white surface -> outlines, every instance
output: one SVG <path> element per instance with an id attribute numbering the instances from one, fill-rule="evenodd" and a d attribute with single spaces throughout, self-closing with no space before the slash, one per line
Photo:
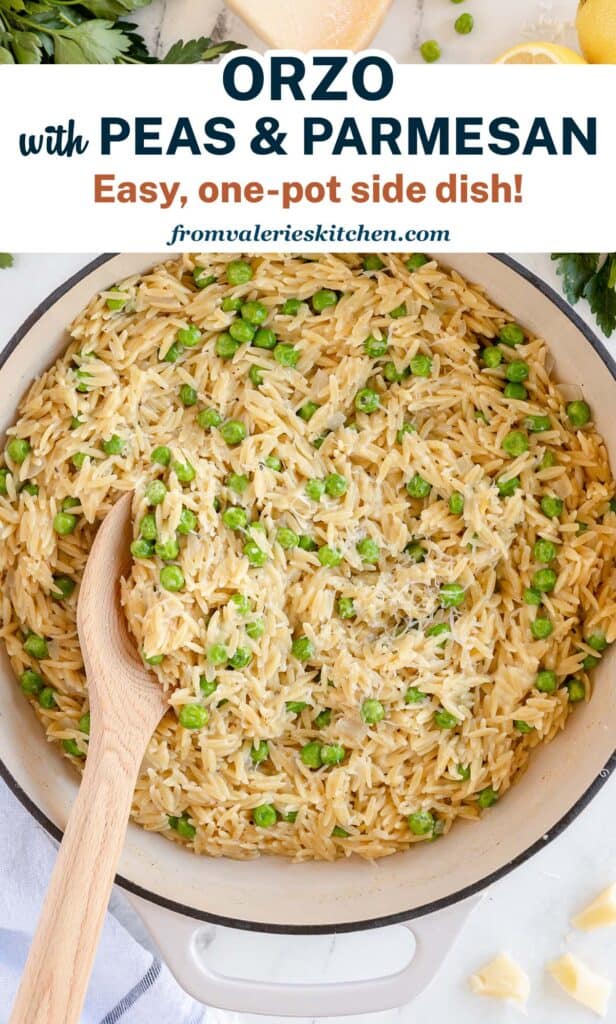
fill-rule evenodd
<path id="1" fill-rule="evenodd" d="M 362 1024 L 414 1024 L 417 1020 L 438 1024 L 518 1024 L 522 1018 L 514 1008 L 472 995 L 466 982 L 470 975 L 499 952 L 506 950 L 528 971 L 532 983 L 528 1020 L 533 1024 L 583 1024 L 596 1018 L 571 1002 L 544 973 L 543 965 L 567 950 L 576 951 L 590 967 L 616 981 L 616 928 L 585 935 L 571 930 L 568 918 L 616 878 L 616 817 L 612 811 L 616 791 L 613 783 L 608 784 L 562 836 L 530 861 L 494 886 L 471 918 L 432 986 L 413 1006 L 361 1018 Z M 209 950 L 212 967 L 259 980 L 309 981 L 352 979 L 378 973 L 389 964 L 393 971 L 403 965 L 409 942 L 403 928 L 390 928 L 381 932 L 308 938 L 265 936 L 213 928 Z M 90 258 L 83 255 L 19 256 L 13 271 L 0 271 L 0 349 L 38 302 Z M 256 1024 L 264 1019 L 212 1010 L 208 1024 Z M 522 261 L 554 284 L 553 269 L 546 255 L 521 256 Z M 616 1024 L 616 996 L 612 999 L 607 1020 Z M 300 1018 L 302 1024 L 309 1024 L 309 1018 Z M 616 339 L 610 347 L 616 353 Z"/>
<path id="2" fill-rule="evenodd" d="M 573 23 L 578 0 L 467 0 L 460 4 L 445 0 L 394 0 L 392 7 L 373 45 L 390 53 L 400 62 L 422 62 L 418 49 L 420 42 L 436 38 L 442 47 L 442 60 L 451 63 L 489 63 L 516 42 L 532 39 L 559 42 L 575 46 Z M 167 48 L 178 36 L 213 35 L 217 38 L 232 38 L 258 50 L 263 50 L 263 44 L 236 15 L 230 12 L 221 0 L 158 0 L 154 7 L 140 14 L 139 19 L 153 42 L 159 41 L 161 49 Z M 467 11 L 473 14 L 475 21 L 474 31 L 465 37 L 457 34 L 453 27 L 457 16 Z M 309 4 L 311 0 L 289 0 L 293 3 Z"/>

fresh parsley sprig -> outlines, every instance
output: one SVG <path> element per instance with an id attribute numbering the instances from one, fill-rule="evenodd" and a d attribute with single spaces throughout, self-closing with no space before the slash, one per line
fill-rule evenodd
<path id="1" fill-rule="evenodd" d="M 0 0 L 0 64 L 35 64 L 46 63 L 69 64 L 147 64 L 154 63 L 177 64 L 207 62 L 235 49 L 241 48 L 241 44 L 230 41 L 215 42 L 207 36 L 187 41 L 179 40 L 161 60 L 152 56 L 135 25 L 123 20 L 127 15 L 150 4 L 152 0 Z"/>
<path id="2" fill-rule="evenodd" d="M 568 300 L 575 305 L 581 297 L 587 300 L 599 326 L 608 339 L 616 329 L 616 253 L 608 253 L 602 261 L 600 254 L 592 253 L 573 254 L 569 253 L 554 253 L 551 258 L 557 262 L 557 273 L 563 278 L 563 289 Z"/>

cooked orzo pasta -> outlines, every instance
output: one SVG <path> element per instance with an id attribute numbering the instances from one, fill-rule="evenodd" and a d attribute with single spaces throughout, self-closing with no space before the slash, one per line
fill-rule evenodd
<path id="1" fill-rule="evenodd" d="M 551 379 L 545 342 L 529 335 L 477 288 L 423 256 L 180 256 L 95 297 L 71 326 L 67 352 L 29 389 L 9 437 L 0 476 L 2 633 L 19 681 L 48 734 L 78 766 L 87 754 L 90 718 L 75 621 L 79 581 L 96 527 L 122 491 L 134 490 L 133 569 L 123 584 L 123 603 L 136 643 L 169 695 L 170 709 L 151 740 L 134 796 L 134 819 L 204 854 L 246 857 L 267 851 L 302 859 L 386 855 L 448 831 L 456 817 L 476 818 L 506 791 L 536 745 L 552 738 L 591 689 L 589 673 L 616 634 L 613 561 L 616 544 L 615 492 L 605 448 L 581 396 L 567 402 Z"/>

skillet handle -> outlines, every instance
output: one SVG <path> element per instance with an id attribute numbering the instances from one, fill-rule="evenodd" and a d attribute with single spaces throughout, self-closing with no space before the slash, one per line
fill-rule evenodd
<path id="1" fill-rule="evenodd" d="M 481 897 L 474 896 L 430 915 L 403 924 L 415 939 L 414 955 L 403 969 L 389 976 L 339 983 L 289 984 L 232 978 L 208 968 L 206 961 L 208 946 L 211 940 L 211 927 L 131 895 L 130 900 L 145 923 L 171 971 L 182 988 L 202 1004 L 230 1011 L 263 1015 L 268 1018 L 275 1016 L 320 1018 L 371 1013 L 400 1007 L 412 1001 L 429 985 Z"/>

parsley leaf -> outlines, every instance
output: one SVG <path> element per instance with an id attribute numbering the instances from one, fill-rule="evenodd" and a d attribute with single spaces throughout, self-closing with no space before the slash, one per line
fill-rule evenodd
<path id="1" fill-rule="evenodd" d="M 8 253 L 0 253 L 0 269 L 5 269 L 9 268 L 13 266 L 14 260 L 12 255 Z"/>
<path id="2" fill-rule="evenodd" d="M 608 339 L 616 329 L 616 253 L 607 254 L 605 261 L 601 264 L 599 254 L 585 253 L 580 254 L 554 253 L 552 259 L 558 261 L 557 272 L 563 277 L 563 289 L 570 302 L 575 305 L 580 298 L 587 299 L 598 325 Z"/>
<path id="3" fill-rule="evenodd" d="M 599 254 L 593 253 L 572 254 L 568 253 L 554 253 L 551 258 L 558 261 L 557 273 L 563 277 L 563 289 L 569 301 L 574 305 L 583 296 L 584 290 L 590 279 L 596 272 L 599 261 Z"/>
<path id="4" fill-rule="evenodd" d="M 230 41 L 226 41 L 216 44 L 208 37 L 202 37 L 185 43 L 181 39 L 171 47 L 166 56 L 162 59 L 161 64 L 189 64 L 214 60 L 223 54 L 242 48 L 240 44 Z"/>
<path id="5" fill-rule="evenodd" d="M 110 21 L 96 19 L 56 32 L 54 49 L 56 63 L 71 64 L 103 64 L 112 63 L 119 57 L 130 49 L 130 41 L 120 28 L 115 28 Z"/>

